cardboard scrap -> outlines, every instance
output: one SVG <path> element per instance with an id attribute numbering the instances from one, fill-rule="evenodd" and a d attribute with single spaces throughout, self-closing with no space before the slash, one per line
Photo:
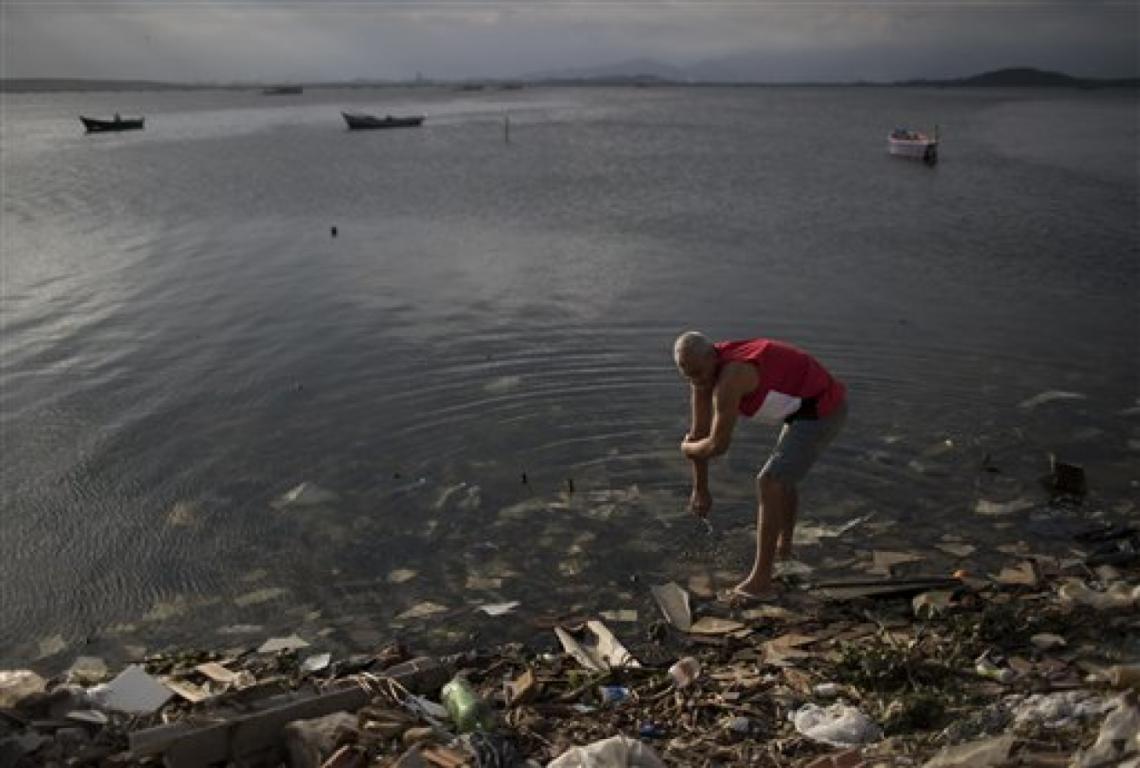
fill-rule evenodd
<path id="1" fill-rule="evenodd" d="M 586 668 L 599 672 L 622 667 L 641 667 L 639 663 L 601 621 L 590 620 L 586 624 L 586 628 L 593 636 L 593 643 L 580 642 L 560 625 L 553 628 L 565 651 Z"/>
<path id="2" fill-rule="evenodd" d="M 1001 503 L 982 499 L 978 499 L 975 509 L 976 514 L 991 517 L 1008 515 L 1034 507 L 1033 502 L 1027 499 L 1018 499 L 1013 501 Z"/>
<path id="3" fill-rule="evenodd" d="M 995 576 L 991 575 L 994 581 L 1004 585 L 1013 586 L 1021 585 L 1031 587 L 1036 587 L 1039 581 L 1038 573 L 1033 562 L 1025 561 L 1016 566 L 1003 568 L 1000 573 Z"/>
<path id="4" fill-rule="evenodd" d="M 466 581 L 466 589 L 483 591 L 492 590 L 499 590 L 502 586 L 502 578 L 496 577 L 485 577 L 473 574 L 469 574 Z"/>
<path id="5" fill-rule="evenodd" d="M 781 606 L 769 604 L 765 604 L 758 607 L 747 609 L 742 612 L 742 617 L 748 620 L 753 621 L 760 619 L 792 620 L 797 618 L 797 614 Z"/>
<path id="6" fill-rule="evenodd" d="M 788 559 L 790 560 L 781 560 L 776 562 L 773 569 L 773 574 L 774 578 L 804 577 L 808 576 L 814 571 L 813 567 L 801 561 Z"/>
<path id="7" fill-rule="evenodd" d="M 198 703 L 209 698 L 211 694 L 203 688 L 188 681 L 172 679 L 165 679 L 164 682 L 167 688 L 168 688 L 182 698 L 192 703 Z"/>
<path id="8" fill-rule="evenodd" d="M 963 558 L 967 557 L 977 549 L 974 545 L 964 543 L 946 542 L 934 544 L 940 550 L 956 557 Z"/>
<path id="9" fill-rule="evenodd" d="M 797 545 L 814 545 L 819 544 L 822 538 L 838 538 L 848 531 L 860 525 L 870 519 L 875 513 L 869 513 L 840 524 L 801 524 L 796 526 L 793 537 L 793 543 Z"/>
<path id="10" fill-rule="evenodd" d="M 688 632 L 692 624 L 692 619 L 688 593 L 673 581 L 666 584 L 651 586 L 651 592 L 662 612 L 671 625 L 683 632 Z"/>
<path id="11" fill-rule="evenodd" d="M 633 609 L 618 609 L 616 610 L 599 611 L 599 615 L 607 621 L 618 623 L 635 623 L 638 619 L 638 611 Z"/>
<path id="12" fill-rule="evenodd" d="M 307 657 L 300 666 L 301 673 L 312 673 L 321 671 L 329 666 L 331 659 L 331 653 L 327 653 L 317 654 Z"/>
<path id="13" fill-rule="evenodd" d="M 295 634 L 282 638 L 272 638 L 264 642 L 258 649 L 258 653 L 269 653 L 286 652 L 308 647 L 309 643 Z"/>
<path id="14" fill-rule="evenodd" d="M 983 768 L 1000 764 L 1005 762 L 1016 738 L 1011 734 L 1007 734 L 943 748 L 939 753 L 923 764 L 922 768 Z"/>
<path id="15" fill-rule="evenodd" d="M 808 645 L 817 641 L 816 637 L 795 633 L 787 633 L 763 644 L 764 654 L 764 662 L 776 666 L 789 666 L 794 660 L 812 657 L 812 653 L 800 650 L 800 646 Z"/>
<path id="16" fill-rule="evenodd" d="M 872 566 L 866 570 L 870 573 L 889 575 L 893 567 L 902 564 L 921 561 L 925 558 L 917 554 L 908 552 L 878 550 L 874 550 L 872 556 Z"/>
<path id="17" fill-rule="evenodd" d="M 477 609 L 490 616 L 495 617 L 507 614 L 514 610 L 521 603 L 518 601 L 510 601 L 502 603 L 480 605 Z"/>
<path id="18" fill-rule="evenodd" d="M 388 575 L 387 578 L 388 583 L 395 584 L 401 584 L 413 579 L 417 576 L 417 572 L 411 569 L 402 568 L 391 571 Z"/>
<path id="19" fill-rule="evenodd" d="M 430 601 L 426 601 L 418 604 L 396 616 L 396 620 L 400 621 L 418 619 L 429 617 L 433 615 L 448 611 L 447 607 Z"/>
<path id="20" fill-rule="evenodd" d="M 690 626 L 689 632 L 693 634 L 712 635 L 723 635 L 735 633 L 748 629 L 747 626 L 737 621 L 709 616 L 704 616 Z"/>
<path id="21" fill-rule="evenodd" d="M 238 678 L 238 674 L 215 662 L 210 662 L 197 665 L 194 669 L 214 682 L 226 685 L 231 684 Z"/>
<path id="22" fill-rule="evenodd" d="M 1039 633 L 1034 635 L 1030 639 L 1031 643 L 1036 647 L 1042 650 L 1049 650 L 1060 647 L 1066 646 L 1067 642 L 1064 637 L 1050 633 Z"/>
<path id="23" fill-rule="evenodd" d="M 712 576 L 707 573 L 698 573 L 690 576 L 688 580 L 688 591 L 700 597 L 710 599 L 715 598 L 716 594 Z"/>
<path id="24" fill-rule="evenodd" d="M 945 612 L 951 606 L 953 591 L 937 590 L 920 593 L 912 599 L 912 606 L 915 616 L 922 618 L 929 618 Z"/>

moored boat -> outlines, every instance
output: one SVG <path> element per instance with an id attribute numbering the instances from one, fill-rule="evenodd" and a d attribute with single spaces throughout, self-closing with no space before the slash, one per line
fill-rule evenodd
<path id="1" fill-rule="evenodd" d="M 349 129 L 375 129 L 409 127 L 418 127 L 425 121 L 425 116 L 410 116 L 398 117 L 389 115 L 381 118 L 361 113 L 355 113 L 341 112 Z"/>
<path id="2" fill-rule="evenodd" d="M 107 132 L 144 129 L 144 117 L 133 118 L 123 118 L 117 113 L 112 120 L 104 120 L 82 116 L 79 118 L 84 125 L 87 132 Z"/>
<path id="3" fill-rule="evenodd" d="M 907 128 L 897 127 L 888 135 L 888 152 L 892 155 L 923 160 L 926 163 L 932 165 L 937 162 L 939 141 L 936 126 L 934 136 L 930 137 L 925 133 Z"/>
<path id="4" fill-rule="evenodd" d="M 297 95 L 303 93 L 303 87 L 299 86 L 276 86 L 263 89 L 262 94 L 265 95 Z"/>

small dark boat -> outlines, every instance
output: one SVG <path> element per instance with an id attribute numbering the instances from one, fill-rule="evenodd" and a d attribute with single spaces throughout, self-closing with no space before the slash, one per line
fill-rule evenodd
<path id="1" fill-rule="evenodd" d="M 103 120 L 81 116 L 80 119 L 88 132 L 107 132 L 144 129 L 144 118 L 123 118 L 116 114 L 112 120 Z"/>
<path id="2" fill-rule="evenodd" d="M 409 127 L 418 127 L 425 121 L 425 116 L 413 116 L 399 117 L 387 116 L 380 118 L 366 114 L 341 112 L 349 129 L 375 129 Z"/>
<path id="3" fill-rule="evenodd" d="M 297 95 L 303 93 L 303 88 L 300 86 L 279 86 L 262 89 L 263 95 Z"/>

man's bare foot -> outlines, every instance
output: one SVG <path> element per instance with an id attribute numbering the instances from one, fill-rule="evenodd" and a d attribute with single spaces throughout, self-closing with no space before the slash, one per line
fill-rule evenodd
<path id="1" fill-rule="evenodd" d="M 755 585 L 751 582 L 745 581 L 719 595 L 717 600 L 739 607 L 753 603 L 769 602 L 776 599 L 781 595 L 781 590 L 769 581 L 766 585 Z"/>

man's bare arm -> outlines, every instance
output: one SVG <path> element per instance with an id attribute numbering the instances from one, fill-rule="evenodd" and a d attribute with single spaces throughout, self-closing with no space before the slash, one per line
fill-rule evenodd
<path id="1" fill-rule="evenodd" d="M 735 366 L 725 371 L 718 382 L 713 394 L 713 415 L 710 433 L 707 437 L 693 440 L 686 440 L 682 447 L 685 455 L 694 460 L 701 459 L 707 460 L 725 453 L 730 445 L 733 431 L 737 420 L 739 405 L 744 394 L 755 387 L 756 373 L 750 366 Z"/>
<path id="2" fill-rule="evenodd" d="M 713 408 L 713 396 L 711 388 L 699 388 L 691 385 L 691 425 L 687 438 L 691 440 L 704 438 L 710 434 Z"/>

